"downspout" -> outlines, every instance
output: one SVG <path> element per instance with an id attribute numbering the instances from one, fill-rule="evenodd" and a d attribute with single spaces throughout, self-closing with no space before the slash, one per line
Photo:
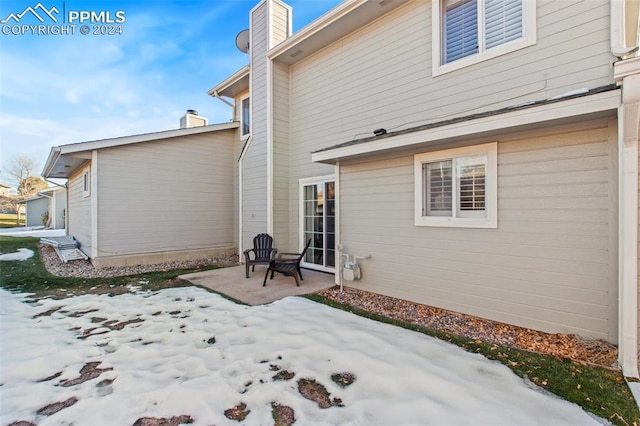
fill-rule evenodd
<path id="1" fill-rule="evenodd" d="M 336 249 L 337 261 L 333 263 L 337 265 L 336 274 L 334 278 L 334 283 L 339 285 L 341 293 L 343 289 L 342 271 L 343 265 L 343 248 L 341 240 L 341 213 L 340 180 L 341 175 L 340 172 L 340 162 L 338 161 L 335 166 L 335 181 L 334 185 L 335 195 L 335 235 L 337 243 Z"/>
<path id="2" fill-rule="evenodd" d="M 618 58 L 622 59 L 626 59 L 633 56 L 639 50 L 640 20 L 638 5 L 628 0 L 611 0 L 610 27 L 611 53 Z"/>

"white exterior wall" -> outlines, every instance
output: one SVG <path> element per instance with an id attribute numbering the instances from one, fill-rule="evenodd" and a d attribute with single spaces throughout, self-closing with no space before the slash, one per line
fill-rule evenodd
<path id="1" fill-rule="evenodd" d="M 414 155 L 397 155 L 341 165 L 341 237 L 346 253 L 372 256 L 372 260 L 362 261 L 363 280 L 344 284 L 362 289 L 499 321 L 549 332 L 565 332 L 617 342 L 617 263 L 615 255 L 617 245 L 616 122 L 602 120 L 524 133 L 511 134 L 494 139 L 498 141 L 498 229 L 414 227 Z"/>
<path id="2" fill-rule="evenodd" d="M 215 132 L 103 149 L 99 154 L 98 183 L 100 220 L 98 229 L 99 243 L 98 258 L 133 254 L 230 247 L 234 246 L 234 187 L 233 183 L 235 130 Z"/>
<path id="3" fill-rule="evenodd" d="M 92 193 L 87 197 L 83 196 L 83 174 L 90 169 L 89 164 L 81 168 L 73 175 L 68 178 L 68 198 L 69 202 L 68 209 L 68 227 L 67 234 L 74 237 L 80 244 L 80 249 L 89 256 L 92 254 L 92 221 L 91 200 L 96 195 Z"/>

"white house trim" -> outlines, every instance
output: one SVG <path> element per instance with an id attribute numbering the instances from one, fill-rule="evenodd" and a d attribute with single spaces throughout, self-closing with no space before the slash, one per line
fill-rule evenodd
<path id="1" fill-rule="evenodd" d="M 619 109 L 619 124 L 618 148 L 619 164 L 618 168 L 619 178 L 619 204 L 618 208 L 619 220 L 618 260 L 619 274 L 619 319 L 618 323 L 619 341 L 619 362 L 625 376 L 639 378 L 638 363 L 638 345 L 639 341 L 638 330 L 638 189 L 638 140 L 640 136 L 640 61 L 632 59 L 614 64 L 614 78 L 623 85 L 623 102 Z"/>
<path id="2" fill-rule="evenodd" d="M 92 156 L 90 168 L 90 174 L 91 196 L 90 200 L 91 208 L 91 258 L 94 259 L 99 255 L 98 251 L 99 233 L 98 222 L 99 218 L 98 209 L 98 150 L 96 149 L 92 151 Z"/>
<path id="3" fill-rule="evenodd" d="M 621 89 L 615 89 L 609 91 L 592 95 L 579 97 L 564 101 L 549 103 L 538 106 L 456 123 L 404 134 L 392 135 L 372 140 L 368 142 L 349 144 L 312 153 L 312 162 L 320 162 L 333 163 L 338 160 L 365 154 L 406 147 L 414 145 L 460 137 L 474 135 L 538 123 L 607 111 L 615 111 L 621 103 Z"/>

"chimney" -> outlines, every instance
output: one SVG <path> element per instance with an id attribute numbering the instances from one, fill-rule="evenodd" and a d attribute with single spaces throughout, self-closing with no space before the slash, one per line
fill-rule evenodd
<path id="1" fill-rule="evenodd" d="M 181 117 L 180 122 L 180 128 L 182 129 L 196 127 L 205 126 L 209 123 L 207 119 L 199 116 L 197 111 L 193 109 L 188 109 L 185 115 Z"/>

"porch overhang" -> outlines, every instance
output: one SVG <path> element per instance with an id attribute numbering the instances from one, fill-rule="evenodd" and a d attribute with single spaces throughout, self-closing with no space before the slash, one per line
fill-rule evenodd
<path id="1" fill-rule="evenodd" d="M 443 146 L 448 144 L 463 143 L 466 138 L 494 137 L 499 134 L 520 129 L 540 127 L 555 123 L 567 123 L 592 118 L 616 116 L 618 108 L 621 104 L 621 90 L 613 85 L 562 98 L 542 101 L 438 122 L 343 143 L 335 146 L 312 152 L 312 162 L 335 164 L 341 161 L 370 156 L 378 154 L 411 149 L 427 149 L 434 146 Z"/>

